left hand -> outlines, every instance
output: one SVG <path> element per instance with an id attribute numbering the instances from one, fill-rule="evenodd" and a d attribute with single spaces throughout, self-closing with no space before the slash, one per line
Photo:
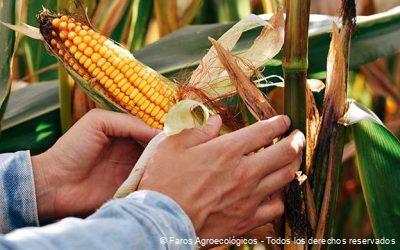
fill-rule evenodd
<path id="1" fill-rule="evenodd" d="M 92 212 L 103 204 L 106 200 L 111 198 L 117 189 L 128 176 L 142 152 L 143 148 L 135 140 L 146 142 L 150 141 L 159 131 L 148 126 L 139 119 L 130 115 L 96 109 L 91 111 L 80 120 L 47 151 L 42 154 L 32 157 L 32 164 L 35 182 L 36 195 L 39 217 L 41 221 L 45 221 L 62 218 L 68 216 L 83 216 Z"/>

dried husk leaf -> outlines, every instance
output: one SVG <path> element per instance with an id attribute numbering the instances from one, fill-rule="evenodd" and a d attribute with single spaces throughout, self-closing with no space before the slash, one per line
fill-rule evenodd
<path id="1" fill-rule="evenodd" d="M 247 31 L 256 27 L 263 26 L 264 28 L 251 47 L 247 51 L 236 56 L 237 62 L 247 77 L 251 77 L 255 73 L 257 68 L 263 66 L 279 52 L 283 45 L 284 28 L 283 13 L 280 8 L 277 13 L 267 22 L 254 15 L 250 15 L 236 24 L 218 39 L 218 43 L 228 51 L 232 50 L 243 32 Z M 199 65 L 193 72 L 188 84 L 191 86 L 204 90 L 210 98 L 218 99 L 235 93 L 235 87 L 229 82 L 228 75 L 220 61 L 218 60 L 215 48 L 211 47 L 208 53 L 204 56 Z M 266 43 L 270 46 L 265 46 Z"/>
<path id="2" fill-rule="evenodd" d="M 145 170 L 145 167 L 151 158 L 156 146 L 160 140 L 166 136 L 165 133 L 161 133 L 154 137 L 146 147 L 141 156 L 135 165 L 133 169 L 128 177 L 115 193 L 114 198 L 120 198 L 124 197 L 137 190 L 138 187 Z"/>
<path id="3" fill-rule="evenodd" d="M 7 23 L 0 21 L 1 24 L 13 30 L 23 34 L 31 38 L 38 40 L 44 40 L 44 39 L 38 28 L 34 27 L 24 23 L 19 25 L 15 25 Z"/>
<path id="4" fill-rule="evenodd" d="M 164 125 L 164 131 L 168 136 L 172 135 L 177 134 L 185 129 L 189 129 L 198 126 L 203 126 L 206 122 L 211 112 L 205 105 L 198 101 L 192 100 L 182 100 L 177 103 L 173 106 L 172 106 L 167 115 Z"/>

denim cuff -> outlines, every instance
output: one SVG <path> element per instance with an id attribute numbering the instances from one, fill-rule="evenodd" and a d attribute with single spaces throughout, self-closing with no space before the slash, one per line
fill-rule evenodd
<path id="1" fill-rule="evenodd" d="M 171 224 L 168 226 L 176 226 L 175 230 L 178 234 L 177 238 L 186 239 L 193 239 L 194 243 L 196 240 L 196 235 L 194 227 L 190 219 L 183 209 L 171 198 L 161 193 L 155 191 L 145 190 L 139 190 L 141 191 L 136 191 L 126 197 L 129 200 L 140 201 L 147 205 L 156 207 L 169 214 L 173 214 L 176 219 L 176 225 Z"/>
<path id="2" fill-rule="evenodd" d="M 28 151 L 20 151 L 15 153 L 0 154 L 0 232 L 4 234 L 18 228 L 29 226 L 39 226 L 34 180 L 30 152 Z"/>

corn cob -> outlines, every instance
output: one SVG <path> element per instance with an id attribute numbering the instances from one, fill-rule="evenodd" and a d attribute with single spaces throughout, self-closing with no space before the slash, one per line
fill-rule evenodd
<path id="1" fill-rule="evenodd" d="M 91 87 L 100 92 L 109 98 L 130 113 L 140 118 L 149 125 L 156 128 L 162 129 L 167 113 L 172 105 L 177 102 L 177 88 L 173 83 L 150 68 L 135 59 L 129 51 L 119 46 L 109 39 L 90 28 L 89 26 L 77 21 L 73 18 L 58 15 L 45 11 L 39 15 L 40 30 L 50 50 L 65 64 L 71 68 L 82 77 L 86 81 L 91 82 Z"/>

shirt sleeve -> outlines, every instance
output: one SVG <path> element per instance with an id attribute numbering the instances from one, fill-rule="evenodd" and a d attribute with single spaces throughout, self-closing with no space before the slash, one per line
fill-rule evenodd
<path id="1" fill-rule="evenodd" d="M 21 152 L 0 154 L 0 233 L 6 233 L 18 228 L 29 226 L 39 226 L 35 192 L 34 182 L 31 163 L 31 159 L 29 151 L 19 151 Z"/>
<path id="2" fill-rule="evenodd" d="M 195 249 L 196 243 L 196 235 L 190 219 L 175 201 L 166 196 L 156 192 L 143 190 L 134 192 L 126 198 L 112 200 L 101 207 L 97 212 L 85 219 L 71 218 L 64 219 L 54 224 L 42 227 L 18 229 L 0 238 L 0 248 L 11 249 L 129 249 Z"/>

